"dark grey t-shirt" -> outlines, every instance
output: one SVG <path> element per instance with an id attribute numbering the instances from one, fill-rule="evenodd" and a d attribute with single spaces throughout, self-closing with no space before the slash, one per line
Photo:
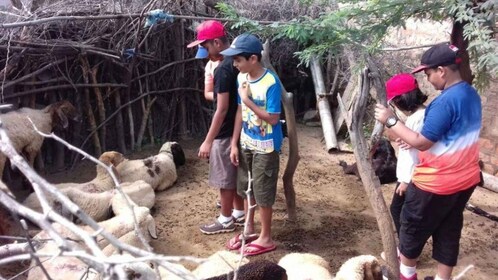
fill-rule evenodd
<path id="1" fill-rule="evenodd" d="M 219 132 L 215 139 L 219 139 L 231 137 L 233 132 L 234 124 L 235 117 L 238 105 L 237 102 L 238 89 L 237 86 L 237 76 L 239 72 L 233 65 L 233 57 L 224 57 L 223 61 L 217 67 L 214 72 L 214 105 L 216 110 L 218 94 L 229 94 L 229 107 L 226 115 Z"/>

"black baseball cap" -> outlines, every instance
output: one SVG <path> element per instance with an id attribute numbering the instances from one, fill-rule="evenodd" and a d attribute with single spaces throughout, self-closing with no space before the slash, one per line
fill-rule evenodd
<path id="1" fill-rule="evenodd" d="M 447 43 L 441 43 L 434 46 L 429 49 L 422 55 L 421 61 L 421 65 L 412 70 L 412 74 L 422 71 L 426 69 L 434 68 L 440 66 L 446 66 L 454 64 L 458 64 L 462 61 L 458 54 L 459 49 L 455 46 Z"/>

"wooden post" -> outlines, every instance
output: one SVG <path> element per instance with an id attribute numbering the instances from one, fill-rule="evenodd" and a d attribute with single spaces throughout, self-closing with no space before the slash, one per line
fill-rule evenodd
<path id="1" fill-rule="evenodd" d="M 99 87 L 94 87 L 94 92 L 96 97 L 97 107 L 99 115 L 99 123 L 105 122 L 106 118 L 105 108 L 104 104 L 101 91 Z M 104 152 L 106 149 L 106 125 L 104 124 L 100 129 L 99 131 L 101 147 Z M 94 85 L 98 84 L 97 73 L 98 69 L 98 65 L 95 65 L 92 69 L 90 73 L 91 81 Z"/>
<path id="2" fill-rule="evenodd" d="M 327 97 L 323 76 L 321 68 L 318 57 L 314 55 L 310 59 L 310 67 L 314 85 L 315 87 L 315 92 L 317 100 L 317 108 L 319 111 L 321 123 L 327 151 L 330 153 L 337 150 L 338 145 L 331 112 L 330 106 Z"/>
<path id="3" fill-rule="evenodd" d="M 338 96 L 339 105 L 346 121 L 350 135 L 359 173 L 367 195 L 374 211 L 381 236 L 384 250 L 389 268 L 389 279 L 398 279 L 399 275 L 399 264 L 396 247 L 396 241 L 391 218 L 382 193 L 380 187 L 380 182 L 373 170 L 369 153 L 365 137 L 363 135 L 363 121 L 366 108 L 368 102 L 369 90 L 368 69 L 366 68 L 363 72 L 361 77 L 360 84 L 361 91 L 355 101 L 354 107 L 351 116 L 347 110 L 340 96 Z"/>
<path id="4" fill-rule="evenodd" d="M 379 68 L 370 56 L 367 59 L 368 67 L 370 70 L 370 76 L 373 82 L 374 87 L 377 95 L 376 94 L 377 103 L 387 106 L 386 90 L 384 81 L 383 81 L 381 73 Z M 382 135 L 384 129 L 384 125 L 375 119 L 375 124 L 370 138 L 369 147 L 372 147 L 379 140 Z"/>
<path id="5" fill-rule="evenodd" d="M 292 93 L 288 93 L 281 82 L 282 93 L 281 91 L 283 105 L 285 110 L 285 116 L 288 130 L 289 148 L 289 154 L 287 164 L 282 177 L 287 209 L 287 219 L 290 221 L 297 221 L 297 217 L 295 197 L 295 191 L 293 185 L 293 177 L 300 159 L 298 145 L 295 115 L 293 104 L 293 100 Z M 262 55 L 262 62 L 265 67 L 273 71 L 274 71 L 269 58 L 269 44 L 268 40 L 263 45 L 264 49 Z"/>
<path id="6" fill-rule="evenodd" d="M 126 152 L 126 147 L 124 135 L 124 130 L 123 117 L 121 111 L 119 111 L 116 117 L 116 127 L 117 135 L 118 149 L 120 153 L 125 154 Z M 117 90 L 111 94 L 114 96 L 115 108 L 118 109 L 121 107 L 121 100 L 119 92 L 121 91 Z M 112 90 L 108 89 L 108 93 Z"/>
<path id="7" fill-rule="evenodd" d="M 91 129 L 89 130 L 93 131 L 97 128 L 95 117 L 92 108 L 90 100 L 90 95 L 89 88 L 84 88 L 84 105 L 89 124 Z M 82 72 L 83 79 L 86 84 L 89 84 L 89 72 L 90 74 L 89 64 L 87 59 L 84 55 L 80 57 Z M 93 134 L 92 136 L 94 147 L 94 154 L 99 155 L 103 152 L 101 147 L 99 138 L 97 134 Z"/>

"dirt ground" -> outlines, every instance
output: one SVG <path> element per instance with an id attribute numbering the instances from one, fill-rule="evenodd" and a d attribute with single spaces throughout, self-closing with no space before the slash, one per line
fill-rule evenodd
<path id="1" fill-rule="evenodd" d="M 285 218 L 285 201 L 281 179 L 274 211 L 273 236 L 277 244 L 277 250 L 251 259 L 266 259 L 278 262 L 281 257 L 290 252 L 310 252 L 321 256 L 330 262 L 332 272 L 336 273 L 341 264 L 349 258 L 364 254 L 370 254 L 379 257 L 382 247 L 376 221 L 361 182 L 351 175 L 344 175 L 338 161 L 342 159 L 351 164 L 355 158 L 351 153 L 327 154 L 323 148 L 321 128 L 299 125 L 298 130 L 299 151 L 301 159 L 294 177 L 298 215 L 298 223 L 288 223 Z M 218 214 L 215 204 L 217 196 L 215 191 L 207 186 L 208 163 L 197 158 L 196 152 L 202 139 L 192 139 L 180 142 L 185 151 L 187 159 L 186 165 L 178 169 L 179 179 L 175 186 L 168 190 L 157 194 L 154 214 L 158 231 L 158 239 L 153 241 L 152 245 L 157 253 L 168 255 L 190 255 L 200 257 L 206 257 L 219 250 L 224 249 L 224 245 L 234 233 L 209 236 L 201 234 L 198 227 L 204 223 L 212 221 Z M 474 269 L 467 273 L 465 279 L 498 279 L 498 223 L 466 211 L 459 263 L 455 270 L 454 276 L 470 264 L 476 265 Z M 470 202 L 491 213 L 498 215 L 498 194 L 479 188 L 475 192 Z M 59 173 L 49 176 L 50 181 L 57 182 L 71 180 L 77 178 L 83 181 L 94 176 L 92 165 L 84 165 L 75 171 Z M 435 274 L 435 263 L 431 258 L 430 240 L 420 259 L 418 274 L 420 279 Z M 129 157 L 134 158 L 142 158 L 154 153 L 159 147 L 152 147 Z M 391 200 L 394 184 L 382 186 L 387 204 Z M 281 157 L 281 174 L 287 160 L 288 143 L 286 139 Z"/>

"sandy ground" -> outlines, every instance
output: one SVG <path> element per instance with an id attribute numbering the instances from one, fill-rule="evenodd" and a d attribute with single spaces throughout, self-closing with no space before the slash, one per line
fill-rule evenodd
<path id="1" fill-rule="evenodd" d="M 321 256 L 330 262 L 332 272 L 336 273 L 341 264 L 349 258 L 364 254 L 371 254 L 379 257 L 382 247 L 376 221 L 361 182 L 351 175 L 344 175 L 338 161 L 342 159 L 350 163 L 354 161 L 353 155 L 345 153 L 330 155 L 325 152 L 320 128 L 299 125 L 298 130 L 299 146 L 301 159 L 294 178 L 298 216 L 298 223 L 288 223 L 285 218 L 285 201 L 281 179 L 274 211 L 273 235 L 278 247 L 276 251 L 250 258 L 272 260 L 276 262 L 284 255 L 291 252 L 310 252 Z M 203 223 L 212 221 L 218 214 L 215 204 L 217 196 L 215 191 L 207 186 L 208 162 L 197 159 L 196 152 L 202 139 L 193 139 L 181 142 L 187 157 L 186 165 L 178 169 L 179 177 L 178 182 L 173 188 L 157 194 L 154 215 L 158 230 L 158 239 L 153 241 L 152 245 L 157 253 L 168 255 L 187 255 L 206 257 L 219 250 L 223 250 L 225 244 L 235 233 L 208 236 L 201 233 L 198 228 Z M 464 231 L 462 237 L 460 259 L 454 275 L 472 263 L 476 268 L 467 273 L 465 279 L 498 279 L 498 234 L 497 223 L 466 211 Z M 482 189 L 477 189 L 471 199 L 472 203 L 498 216 L 498 194 Z M 94 167 L 85 164 L 74 171 L 50 175 L 50 181 L 57 182 L 78 179 L 85 180 L 94 176 Z M 435 273 L 435 263 L 431 258 L 430 240 L 420 259 L 418 275 L 420 280 Z M 382 186 L 387 204 L 391 200 L 394 184 Z M 153 147 L 129 157 L 142 158 L 154 153 L 159 147 Z M 281 174 L 287 160 L 287 139 L 281 157 Z"/>

